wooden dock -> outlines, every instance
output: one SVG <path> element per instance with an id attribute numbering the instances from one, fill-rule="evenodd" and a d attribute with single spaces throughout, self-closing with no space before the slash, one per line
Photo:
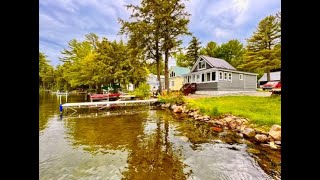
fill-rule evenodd
<path id="1" fill-rule="evenodd" d="M 76 108 L 77 106 L 78 108 L 83 107 L 100 107 L 100 109 L 106 107 L 110 106 L 111 105 L 121 104 L 128 105 L 126 104 L 143 103 L 153 103 L 158 101 L 158 99 L 151 99 L 147 100 L 138 100 L 120 101 L 109 101 L 91 102 L 87 102 L 69 103 L 61 104 L 60 107 L 60 112 L 62 112 L 64 107 L 69 108 L 75 111 L 77 111 L 72 107 Z"/>

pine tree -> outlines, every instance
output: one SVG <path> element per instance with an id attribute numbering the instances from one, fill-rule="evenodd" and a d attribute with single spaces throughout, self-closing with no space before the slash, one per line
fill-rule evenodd
<path id="1" fill-rule="evenodd" d="M 187 67 L 191 68 L 196 62 L 200 54 L 199 53 L 201 46 L 200 47 L 201 41 L 200 43 L 199 39 L 194 36 L 193 35 L 191 42 L 190 40 L 189 45 L 187 49 L 187 62 L 184 64 L 187 64 Z"/>
<path id="2" fill-rule="evenodd" d="M 270 81 L 270 71 L 281 67 L 281 22 L 280 18 L 281 14 L 279 13 L 275 16 L 271 15 L 260 21 L 257 29 L 254 33 L 252 37 L 247 40 L 247 49 L 244 55 L 244 63 L 238 67 L 245 70 L 249 70 L 255 72 L 263 72 L 267 73 L 267 80 Z"/>

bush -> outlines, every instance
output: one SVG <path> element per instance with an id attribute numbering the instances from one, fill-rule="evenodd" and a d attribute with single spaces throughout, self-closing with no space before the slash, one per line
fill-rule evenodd
<path id="1" fill-rule="evenodd" d="M 141 99 L 145 99 L 145 98 L 150 96 L 151 95 L 150 90 L 150 86 L 147 84 L 143 83 L 139 85 L 140 86 L 136 88 L 132 94 L 136 96 L 137 98 Z"/>
<path id="2" fill-rule="evenodd" d="M 163 93 L 163 95 L 160 95 L 158 96 L 159 102 L 163 103 L 167 103 L 180 105 L 185 103 L 185 99 L 182 93 L 180 92 L 176 92 L 178 93 L 173 93 L 169 94 Z"/>

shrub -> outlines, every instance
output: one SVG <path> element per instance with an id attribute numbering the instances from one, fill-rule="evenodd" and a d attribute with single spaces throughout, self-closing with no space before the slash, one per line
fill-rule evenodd
<path id="1" fill-rule="evenodd" d="M 147 97 L 149 97 L 151 95 L 150 90 L 150 86 L 147 84 L 143 83 L 141 84 L 134 90 L 133 95 L 135 95 L 137 98 L 144 99 Z"/>
<path id="2" fill-rule="evenodd" d="M 166 103 L 175 104 L 180 105 L 185 103 L 185 99 L 182 93 L 180 92 L 174 92 L 176 93 L 171 93 L 169 94 L 163 93 L 163 95 L 160 95 L 158 96 L 159 102 Z"/>

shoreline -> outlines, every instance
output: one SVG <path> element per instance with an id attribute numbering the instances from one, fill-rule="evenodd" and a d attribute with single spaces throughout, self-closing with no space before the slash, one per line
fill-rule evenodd
<path id="1" fill-rule="evenodd" d="M 269 131 L 270 132 L 266 132 L 257 128 L 249 127 L 252 125 L 249 119 L 232 115 L 233 114 L 225 114 L 218 117 L 213 117 L 206 115 L 200 113 L 199 109 L 193 108 L 188 109 L 186 104 L 181 105 L 171 104 L 167 103 L 167 104 L 162 103 L 161 106 L 164 109 L 168 109 L 174 113 L 178 114 L 182 114 L 197 121 L 201 121 L 210 124 L 210 130 L 219 133 L 225 130 L 230 130 L 234 132 L 238 137 L 246 139 L 259 145 L 263 147 L 268 147 L 273 150 L 277 151 L 281 150 L 281 126 L 276 124 L 272 125 Z"/>

